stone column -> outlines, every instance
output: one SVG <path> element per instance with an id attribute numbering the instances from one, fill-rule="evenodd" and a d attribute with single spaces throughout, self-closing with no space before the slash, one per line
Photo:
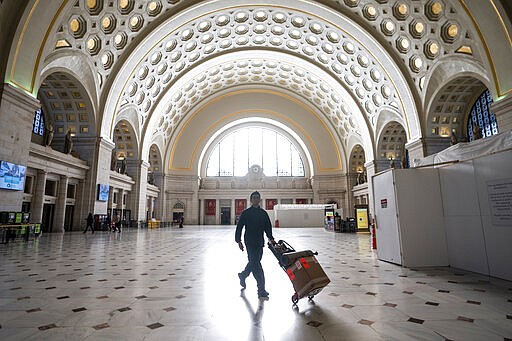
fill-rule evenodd
<path id="1" fill-rule="evenodd" d="M 42 221 L 43 210 L 45 190 L 46 181 L 47 175 L 47 171 L 38 170 L 37 173 L 36 184 L 31 206 L 31 213 L 30 218 L 31 222 L 36 223 L 41 223 Z"/>
<path id="2" fill-rule="evenodd" d="M 216 199 L 216 208 L 215 219 L 215 223 L 216 225 L 220 225 L 221 223 L 221 219 L 220 200 L 218 199 Z"/>
<path id="3" fill-rule="evenodd" d="M 369 211 L 374 217 L 375 208 L 374 203 L 373 186 L 373 182 L 372 178 L 376 173 L 376 162 L 374 161 L 370 161 L 366 163 L 365 162 L 366 173 L 367 171 L 368 192 L 368 201 Z"/>
<path id="4" fill-rule="evenodd" d="M 107 213 L 109 208 L 112 209 L 113 207 L 114 188 L 115 189 L 113 186 L 110 186 L 109 189 L 109 195 L 107 203 Z"/>
<path id="5" fill-rule="evenodd" d="M 204 204 L 204 200 L 199 200 L 199 210 L 200 214 L 199 219 L 199 223 L 200 225 L 204 225 L 204 217 L 205 213 Z"/>
<path id="6" fill-rule="evenodd" d="M 490 108 L 492 113 L 496 115 L 498 126 L 498 130 L 500 133 L 512 131 L 512 95 L 509 95 L 493 103 Z"/>
<path id="7" fill-rule="evenodd" d="M 115 145 L 110 141 L 104 138 L 85 138 L 78 139 L 74 142 L 80 150 L 82 159 L 88 161 L 90 167 L 83 189 L 84 200 L 82 204 L 83 208 L 81 209 L 82 213 L 80 220 L 85 221 L 89 212 L 96 214 L 106 214 L 107 210 L 107 201 L 97 201 L 97 196 L 98 184 L 109 184 L 110 178 L 110 170 L 112 151 Z"/>
<path id="8" fill-rule="evenodd" d="M 135 182 L 134 189 L 132 193 L 130 193 L 130 205 L 132 212 L 133 219 L 139 220 L 146 220 L 146 210 L 147 202 L 146 204 L 147 188 L 147 176 L 149 165 L 150 164 L 142 160 L 127 160 L 127 171 L 128 175 L 132 177 Z"/>
<path id="9" fill-rule="evenodd" d="M 352 191 L 353 187 L 357 185 L 357 181 L 358 173 L 349 173 L 346 175 L 347 187 L 347 191 L 348 193 L 346 203 L 347 201 L 347 206 L 345 207 L 342 206 L 343 212 L 346 216 L 350 216 L 349 213 L 353 211 L 354 205 L 358 203 L 357 202 Z"/>
<path id="10" fill-rule="evenodd" d="M 230 222 L 233 223 L 235 222 L 236 215 L 235 212 L 236 207 L 235 206 L 235 200 L 233 199 L 231 199 L 231 208 L 230 212 L 231 210 Z"/>
<path id="11" fill-rule="evenodd" d="M 94 200 L 94 214 L 107 214 L 107 205 L 108 201 L 104 201 L 104 202 L 96 200 L 96 193 L 98 184 L 109 184 L 110 178 L 110 171 L 112 151 L 114 144 L 109 141 L 102 138 L 99 142 L 97 146 L 97 163 L 95 168 L 97 172 L 94 185 L 94 190 L 90 199 Z"/>
<path id="12" fill-rule="evenodd" d="M 121 214 L 119 218 L 122 220 L 123 216 L 122 215 L 125 208 L 124 204 L 123 206 L 125 192 L 124 189 L 119 188 L 117 193 L 118 195 L 118 201 L 117 206 L 116 208 L 121 210 Z"/>
<path id="13" fill-rule="evenodd" d="M 64 225 L 66 209 L 67 190 L 68 182 L 68 177 L 64 175 L 61 175 L 60 178 L 57 196 L 55 211 L 53 228 L 53 232 L 64 232 Z"/>
<path id="14" fill-rule="evenodd" d="M 155 185 L 160 189 L 160 191 L 156 206 L 156 210 L 155 214 L 157 220 L 167 221 L 167 216 L 166 197 L 167 199 L 166 190 L 165 175 L 160 172 L 154 172 Z"/>
<path id="15" fill-rule="evenodd" d="M 28 159 L 32 133 L 32 127 L 35 110 L 41 106 L 37 99 L 21 90 L 9 84 L 3 84 L 3 91 L 0 92 L 0 127 L 2 127 L 2 131 L 0 135 L 0 160 L 7 161 L 16 164 L 26 166 Z M 3 190 L 0 199 L 0 211 L 21 211 L 23 199 L 23 190 L 19 191 L 11 190 Z"/>
<path id="16" fill-rule="evenodd" d="M 87 212 L 84 209 L 83 203 L 85 200 L 84 194 L 85 180 L 81 179 L 80 180 L 75 192 L 76 193 L 75 202 L 75 207 L 73 221 L 73 225 L 72 230 L 81 230 L 85 228 L 86 222 L 82 217 L 86 217 Z"/>

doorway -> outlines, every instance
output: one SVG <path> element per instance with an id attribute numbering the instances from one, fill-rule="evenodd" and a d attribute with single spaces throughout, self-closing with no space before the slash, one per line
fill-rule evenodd
<path id="1" fill-rule="evenodd" d="M 42 232 L 44 233 L 48 233 L 52 232 L 53 226 L 53 220 L 54 216 L 55 204 L 44 204 L 43 207 L 42 222 Z"/>
<path id="2" fill-rule="evenodd" d="M 221 207 L 221 225 L 230 225 L 231 223 L 231 208 L 229 207 Z"/>
<path id="3" fill-rule="evenodd" d="M 64 223 L 64 229 L 66 232 L 71 231 L 72 231 L 73 227 L 72 227 L 74 211 L 74 205 L 66 205 Z"/>

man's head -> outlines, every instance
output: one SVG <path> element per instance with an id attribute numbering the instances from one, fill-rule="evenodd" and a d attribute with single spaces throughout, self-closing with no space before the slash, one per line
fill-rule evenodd
<path id="1" fill-rule="evenodd" d="M 258 191 L 254 191 L 256 192 L 251 193 L 250 197 L 250 201 L 253 207 L 259 207 L 261 198 L 260 193 Z"/>

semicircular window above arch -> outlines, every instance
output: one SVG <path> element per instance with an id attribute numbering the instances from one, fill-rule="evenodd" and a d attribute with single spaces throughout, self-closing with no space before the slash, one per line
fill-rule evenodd
<path id="1" fill-rule="evenodd" d="M 255 165 L 261 166 L 263 173 L 267 176 L 286 176 L 301 177 L 305 176 L 304 165 L 301 157 L 295 145 L 286 137 L 276 131 L 267 128 L 259 127 L 246 127 L 235 131 L 225 136 L 214 148 L 208 159 L 206 172 L 206 176 L 245 176 L 249 172 L 249 168 Z"/>

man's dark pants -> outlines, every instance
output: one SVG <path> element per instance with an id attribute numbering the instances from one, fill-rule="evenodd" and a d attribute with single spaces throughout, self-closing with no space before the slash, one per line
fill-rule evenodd
<path id="1" fill-rule="evenodd" d="M 263 252 L 263 248 L 260 246 L 256 246 L 246 245 L 247 252 L 248 258 L 248 263 L 245 268 L 241 273 L 244 278 L 248 277 L 252 271 L 254 277 L 257 281 L 258 293 L 261 294 L 265 293 L 265 278 L 263 269 L 261 263 Z"/>

